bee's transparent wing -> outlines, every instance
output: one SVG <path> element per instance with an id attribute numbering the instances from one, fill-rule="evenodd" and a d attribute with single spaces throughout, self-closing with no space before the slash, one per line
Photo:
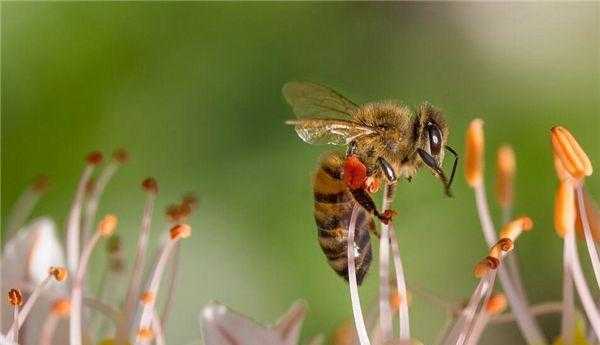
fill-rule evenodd
<path id="1" fill-rule="evenodd" d="M 283 87 L 282 92 L 287 102 L 291 105 L 296 116 L 301 117 L 306 117 L 349 118 L 354 112 L 358 106 L 354 103 L 330 88 L 317 84 L 305 82 L 288 82 Z"/>
<path id="2" fill-rule="evenodd" d="M 294 120 L 290 120 L 285 123 L 294 125 L 298 136 L 304 141 L 310 144 L 322 144 L 345 145 L 359 137 L 375 133 L 375 130 L 369 127 L 358 124 L 348 120 L 311 118 L 302 118 Z"/>

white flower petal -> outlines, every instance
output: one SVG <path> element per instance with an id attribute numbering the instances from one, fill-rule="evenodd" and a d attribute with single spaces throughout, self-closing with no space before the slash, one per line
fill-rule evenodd
<path id="1" fill-rule="evenodd" d="M 56 235 L 55 224 L 50 218 L 40 218 L 30 224 L 27 230 L 33 232 L 33 245 L 28 260 L 28 268 L 29 276 L 34 284 L 37 284 L 47 277 L 49 267 L 54 266 L 65 266 L 65 260 L 62 246 Z"/>
<path id="2" fill-rule="evenodd" d="M 306 311 L 306 307 L 304 302 L 297 302 L 290 309 L 280 320 L 275 326 L 271 327 L 262 326 L 253 320 L 227 308 L 223 305 L 217 302 L 212 302 L 205 307 L 200 315 L 200 322 L 202 329 L 203 338 L 206 345 L 218 345 L 234 343 L 248 345 L 297 345 L 301 327 Z"/>

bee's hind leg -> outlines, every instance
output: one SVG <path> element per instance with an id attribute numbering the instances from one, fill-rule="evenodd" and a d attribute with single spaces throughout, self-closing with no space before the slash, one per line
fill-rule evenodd
<path id="1" fill-rule="evenodd" d="M 393 217 L 396 213 L 391 210 L 386 210 L 382 213 L 378 210 L 373 200 L 366 190 L 362 188 L 356 189 L 350 189 L 352 194 L 357 203 L 358 203 L 368 212 L 375 215 L 382 223 L 387 224 Z"/>

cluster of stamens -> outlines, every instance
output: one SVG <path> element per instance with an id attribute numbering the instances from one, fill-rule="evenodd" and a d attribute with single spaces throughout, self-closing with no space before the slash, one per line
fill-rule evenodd
<path id="1" fill-rule="evenodd" d="M 191 227 L 183 222 L 189 218 L 199 203 L 193 194 L 186 194 L 180 202 L 168 208 L 167 217 L 173 224 L 167 233 L 169 239 L 161 250 L 151 271 L 147 289 L 140 294 L 145 256 L 153 211 L 154 201 L 158 193 L 158 184 L 154 178 L 143 179 L 142 188 L 147 194 L 135 264 L 132 268 L 132 282 L 128 288 L 128 294 L 122 310 L 108 304 L 99 297 L 83 297 L 88 263 L 93 250 L 101 239 L 107 238 L 108 259 L 106 284 L 111 283 L 109 275 L 121 273 L 125 267 L 120 239 L 114 235 L 119 221 L 115 214 L 107 214 L 98 221 L 94 231 L 91 225 L 94 220 L 102 192 L 119 167 L 129 160 L 129 153 L 121 148 L 113 153 L 112 158 L 95 177 L 94 172 L 103 162 L 102 152 L 95 151 L 87 155 L 85 168 L 80 179 L 66 224 L 67 240 L 66 244 L 69 267 L 51 266 L 47 268 L 48 276 L 33 289 L 27 287 L 26 302 L 20 288 L 14 288 L 7 292 L 8 303 L 14 308 L 14 321 L 5 339 L 17 342 L 20 330 L 37 299 L 43 295 L 44 300 L 52 297 L 49 313 L 39 332 L 40 344 L 49 345 L 56 334 L 60 320 L 69 317 L 69 345 L 81 345 L 84 337 L 99 336 L 100 328 L 92 326 L 84 328 L 84 324 L 93 324 L 90 314 L 82 312 L 85 307 L 90 307 L 106 316 L 115 323 L 116 333 L 111 341 L 117 344 L 130 343 L 129 335 L 135 330 L 137 344 L 145 343 L 153 339 L 163 339 L 161 324 L 165 321 L 157 318 L 155 305 L 159 284 L 173 251 L 180 248 L 174 244 L 191 235 Z M 41 194 L 47 189 L 48 181 L 46 177 L 40 177 L 34 181 L 18 203 L 14 219 L 10 224 L 10 228 L 20 228 Z M 50 281 L 68 282 L 68 295 L 50 285 Z M 171 271 L 177 270 L 177 266 L 172 264 Z M 11 235 L 15 232 L 9 230 L 7 234 Z M 34 251 L 38 246 L 30 246 Z M 37 331 L 29 328 L 28 332 Z M 83 243 L 80 251 L 79 244 Z M 134 324 L 139 320 L 139 325 Z"/>

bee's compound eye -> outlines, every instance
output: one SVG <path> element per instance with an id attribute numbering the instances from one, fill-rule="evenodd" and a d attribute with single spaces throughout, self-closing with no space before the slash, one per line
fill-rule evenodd
<path id="1" fill-rule="evenodd" d="M 436 124 L 429 122 L 427 125 L 427 129 L 429 138 L 430 150 L 432 155 L 436 156 L 440 153 L 442 146 L 442 134 L 439 128 Z"/>

